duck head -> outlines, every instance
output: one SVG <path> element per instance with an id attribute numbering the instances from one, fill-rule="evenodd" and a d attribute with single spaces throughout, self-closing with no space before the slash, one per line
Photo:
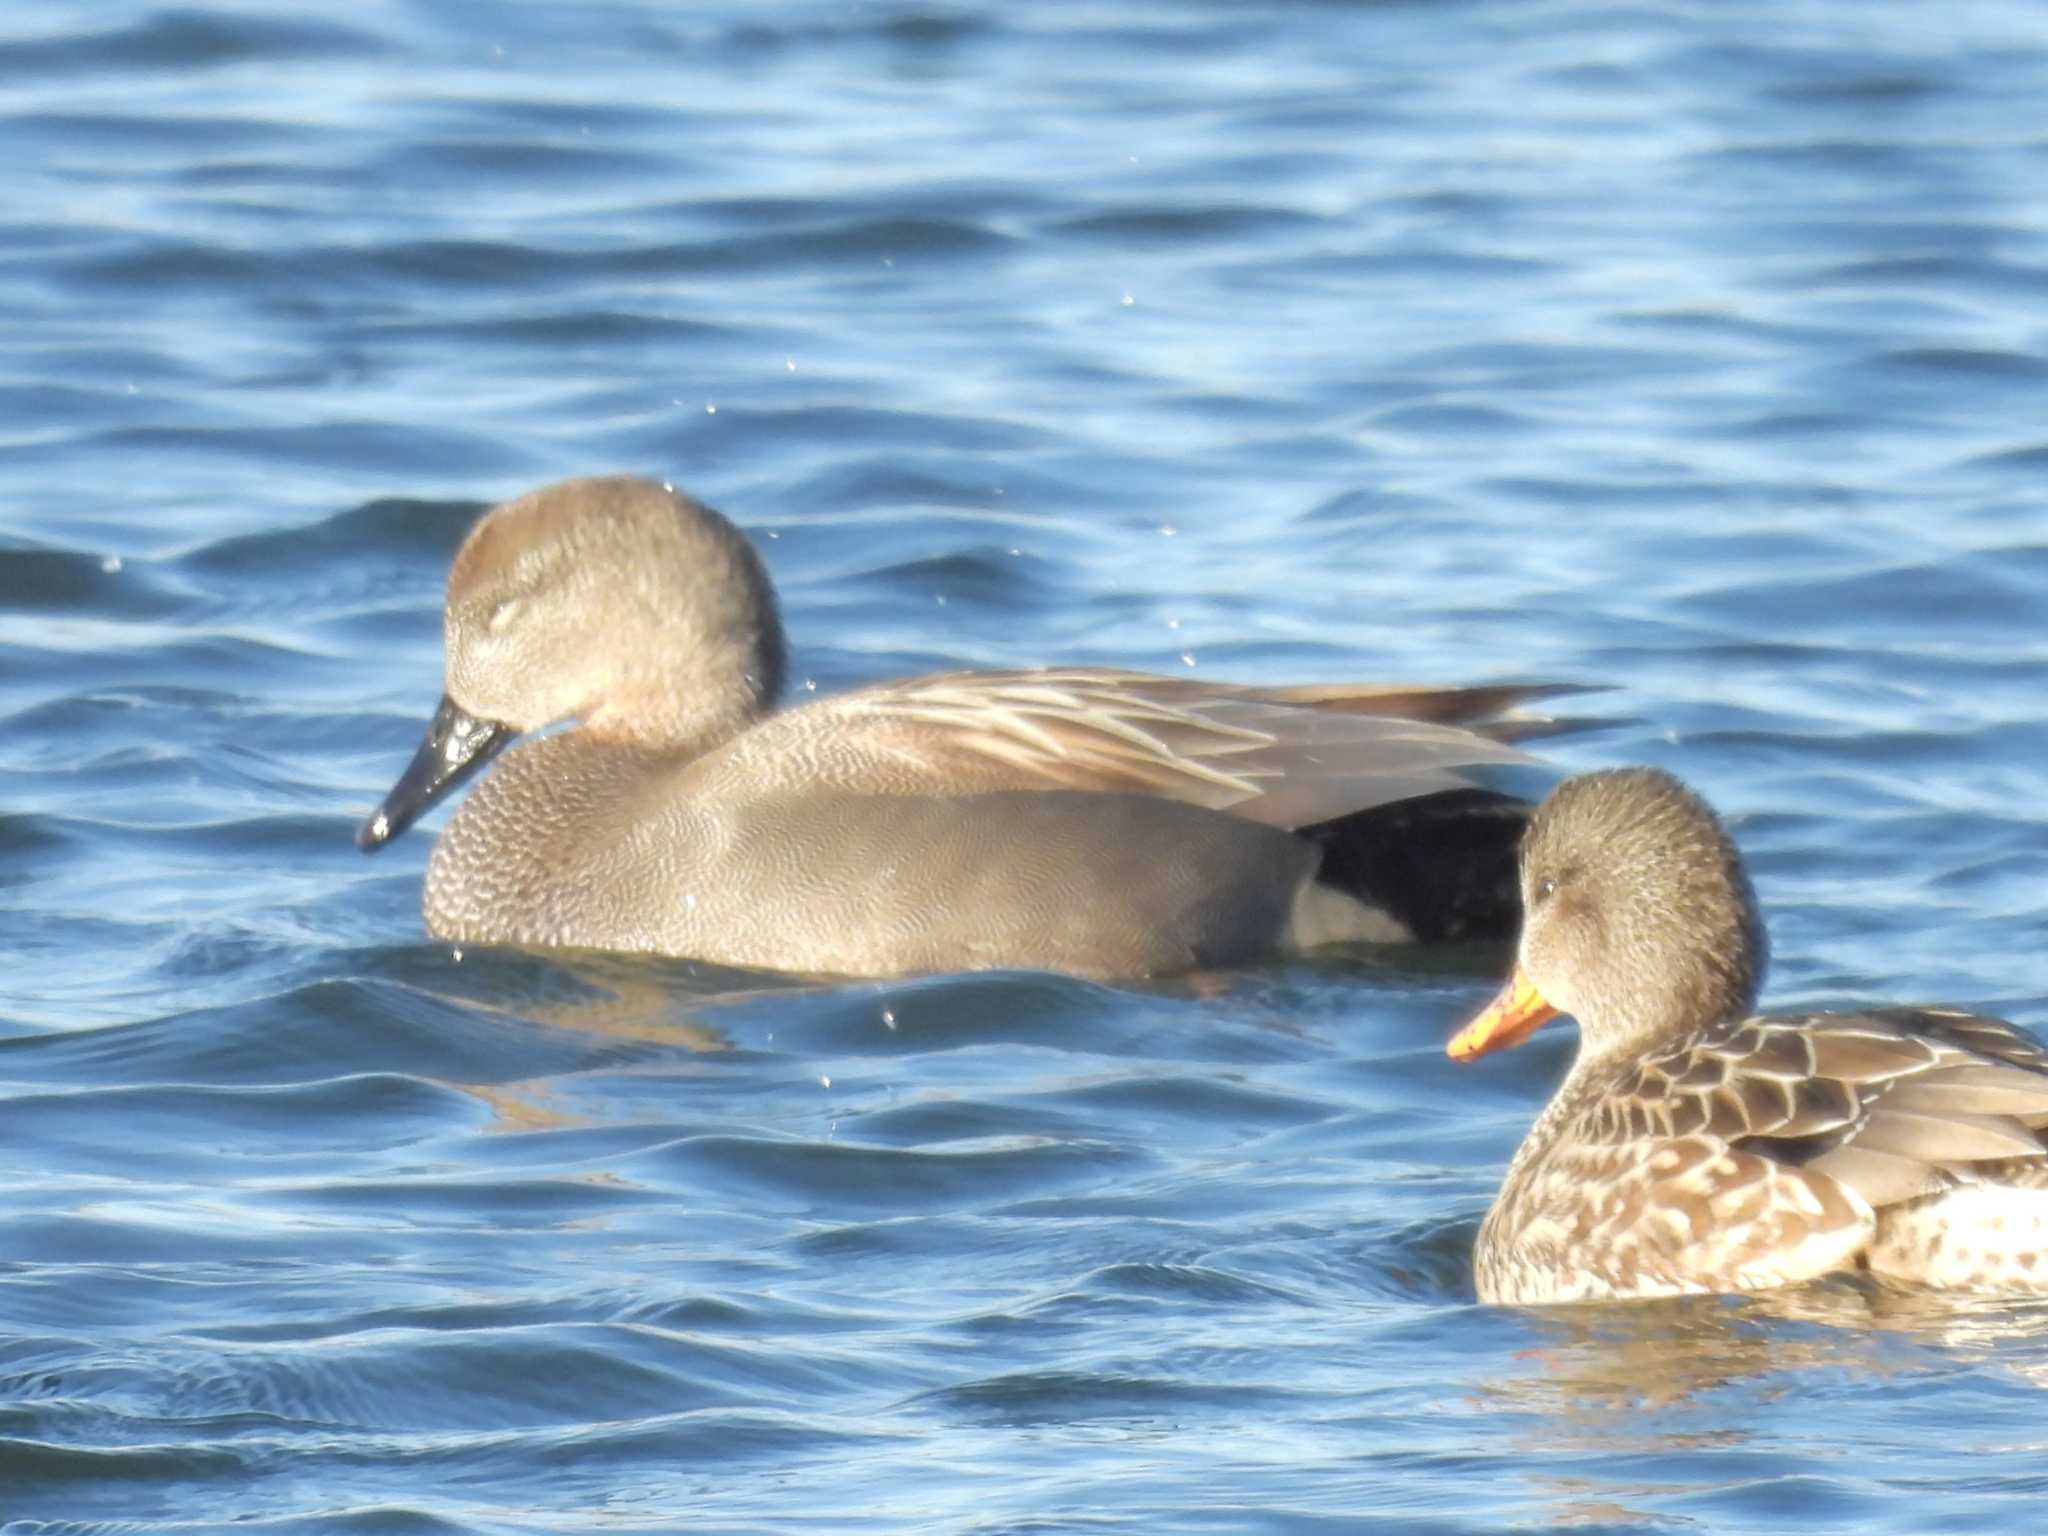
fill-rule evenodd
<path id="1" fill-rule="evenodd" d="M 1521 1042 L 1550 1017 L 1568 1013 L 1580 1022 L 1582 1060 L 1644 1049 L 1658 1041 L 1753 1010 L 1767 959 L 1767 943 L 1753 891 L 1734 844 L 1707 803 L 1673 776 L 1656 768 L 1627 768 L 1579 775 L 1561 782 L 1536 810 L 1524 835 L 1519 862 L 1523 918 L 1515 968 L 1502 992 L 1449 1043 L 1449 1055 L 1464 1061 Z"/>

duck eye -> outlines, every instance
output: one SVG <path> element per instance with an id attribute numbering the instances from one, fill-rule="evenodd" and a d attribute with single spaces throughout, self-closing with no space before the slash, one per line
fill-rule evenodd
<path id="1" fill-rule="evenodd" d="M 1533 895 L 1533 904 L 1540 904 L 1546 901 L 1555 894 L 1557 883 L 1553 878 L 1545 877 L 1536 882 Z"/>

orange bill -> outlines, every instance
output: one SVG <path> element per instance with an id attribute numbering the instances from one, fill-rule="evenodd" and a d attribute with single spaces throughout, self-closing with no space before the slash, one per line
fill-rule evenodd
<path id="1" fill-rule="evenodd" d="M 1518 965 L 1498 995 L 1449 1042 L 1446 1052 L 1456 1060 L 1470 1060 L 1493 1051 L 1517 1045 L 1560 1011 L 1545 999 Z"/>

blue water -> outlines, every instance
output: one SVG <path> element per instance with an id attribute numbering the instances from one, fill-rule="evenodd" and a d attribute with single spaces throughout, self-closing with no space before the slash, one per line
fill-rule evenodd
<path id="1" fill-rule="evenodd" d="M 438 598 L 448 556 L 479 505 L 566 474 L 631 469 L 675 479 L 755 531 L 784 594 L 801 690 L 944 666 L 1086 661 L 1235 678 L 1549 679 L 1609 685 L 1575 704 L 1610 724 L 1545 744 L 1562 767 L 1648 759 L 1683 772 L 1732 814 L 1775 931 L 1774 1003 L 1945 998 L 2048 1026 L 2042 875 L 2048 818 L 2048 33 L 2034 4 L 992 3 L 965 0 L 509 6 L 445 0 L 311 7 L 44 0 L 0 19 L 0 1527 L 0 1531 L 522 1532 L 1642 1531 L 1931 1533 L 2034 1529 L 2048 1482 L 2048 1307 L 1815 1288 L 1782 1297 L 1524 1313 L 1476 1306 L 1467 1250 L 1502 1167 L 1565 1061 L 1569 1032 L 1464 1069 L 1440 1045 L 1488 989 L 1471 957 L 1343 957 L 1144 989 L 1017 975 L 801 989 L 670 963 L 449 951 L 420 929 L 421 833 L 366 861 L 349 838 L 408 755 L 439 688 Z"/>

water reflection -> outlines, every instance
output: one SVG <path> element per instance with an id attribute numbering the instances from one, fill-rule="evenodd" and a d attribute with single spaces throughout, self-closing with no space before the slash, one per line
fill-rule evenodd
<path id="1" fill-rule="evenodd" d="M 1707 1296 L 1536 1310 L 1523 1314 L 1546 1341 L 1518 1357 L 1538 1364 L 1538 1371 L 1495 1384 L 1494 1391 L 1505 1402 L 1542 1415 L 1554 1432 L 1583 1433 L 1601 1445 L 1663 1421 L 1644 1419 L 1645 1412 L 1681 1408 L 1740 1382 L 1770 1389 L 1809 1370 L 1855 1371 L 1875 1379 L 1924 1366 L 1923 1349 L 1978 1353 L 2038 1385 L 2048 1386 L 2048 1299 L 1960 1296 L 1899 1286 L 1858 1276 L 1741 1297 Z"/>
<path id="2" fill-rule="evenodd" d="M 591 951 L 435 948 L 410 949 L 395 981 L 418 996 L 477 1016 L 544 1025 L 599 1041 L 664 1048 L 641 1069 L 672 1076 L 700 1071 L 692 1059 L 728 1054 L 735 1048 L 729 1036 L 701 1012 L 722 1004 L 793 990 L 789 980 L 691 963 Z M 490 1129 L 508 1132 L 560 1129 L 593 1123 L 590 1117 L 567 1106 L 568 1089 L 583 1073 L 550 1072 L 535 1078 L 447 1082 L 491 1109 Z M 621 1062 L 606 1058 L 601 1070 L 617 1073 Z"/>
<path id="3" fill-rule="evenodd" d="M 1780 1407 L 1801 1409 L 1835 1387 L 1860 1397 L 1887 1384 L 1918 1394 L 1926 1378 L 1983 1369 L 2002 1379 L 2048 1389 L 2048 1299 L 1956 1295 L 1900 1286 L 1857 1275 L 1744 1297 L 1705 1296 L 1522 1312 L 1540 1342 L 1514 1356 L 1522 1372 L 1486 1384 L 1486 1412 L 1506 1411 L 1516 1421 L 1508 1435 L 1535 1491 L 1557 1500 L 1547 1508 L 1551 1523 L 1672 1522 L 1668 1499 L 1736 1498 L 1789 1478 L 1828 1478 L 1835 1449 L 1824 1417 L 1794 1425 L 1790 1443 Z"/>

